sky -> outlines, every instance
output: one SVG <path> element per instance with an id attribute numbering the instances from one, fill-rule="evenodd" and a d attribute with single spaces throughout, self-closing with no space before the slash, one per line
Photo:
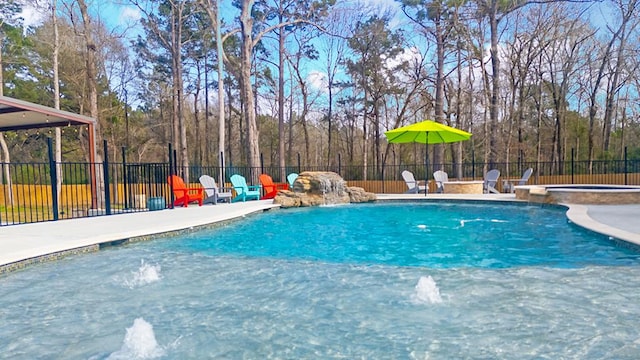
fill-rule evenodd
<path id="1" fill-rule="evenodd" d="M 142 16 L 142 12 L 134 5 L 125 4 L 127 1 L 119 0 L 86 0 L 90 10 L 100 19 L 105 22 L 107 28 L 117 33 L 121 33 L 132 40 L 142 32 L 139 30 L 135 30 Z M 23 11 L 21 15 L 24 20 L 25 27 L 40 24 L 48 14 L 48 9 L 40 8 L 35 8 L 29 1 L 29 5 L 24 6 Z M 390 9 L 399 13 L 399 3 L 393 0 L 358 0 L 353 3 L 364 4 L 359 6 L 369 6 L 380 9 Z M 223 19 L 228 23 L 232 22 L 234 17 L 239 16 L 239 9 L 233 8 L 230 0 L 221 0 L 221 10 Z M 307 79 L 314 88 L 321 89 L 326 88 L 326 77 L 321 71 L 311 70 Z M 411 56 L 411 49 L 410 51 L 403 56 Z"/>
<path id="2" fill-rule="evenodd" d="M 140 12 L 135 6 L 129 5 L 122 5 L 113 1 L 87 0 L 89 10 L 98 15 L 101 20 L 106 22 L 108 28 L 115 30 L 123 30 L 138 22 L 141 17 Z M 31 2 L 23 6 L 23 10 L 20 16 L 24 19 L 23 23 L 25 27 L 41 24 L 48 15 L 48 9 L 41 7 L 37 7 Z"/>
<path id="3" fill-rule="evenodd" d="M 139 22 L 142 16 L 141 12 L 136 6 L 128 4 L 127 0 L 86 0 L 90 9 L 96 17 L 105 22 L 106 27 L 115 32 L 122 34 L 132 40 L 141 33 Z M 401 11 L 399 2 L 392 0 L 353 0 L 354 4 L 363 4 L 358 6 L 363 8 L 367 5 L 378 9 L 388 9 L 396 12 L 396 17 L 391 25 L 401 26 L 403 15 Z M 49 10 L 34 8 L 32 4 L 24 7 L 22 14 L 25 26 L 36 25 L 42 22 Z M 310 68 L 308 72 L 307 80 L 311 86 L 322 91 L 326 90 L 326 76 L 323 70 Z M 231 0 L 221 0 L 222 17 L 229 23 L 239 14 L 239 10 L 232 7 Z M 590 17 L 595 24 L 602 23 L 606 16 L 606 8 L 593 6 Z M 409 59 L 421 56 L 416 48 L 408 48 L 399 57 L 403 59 Z M 38 0 L 47 3 L 51 0 Z"/>
<path id="4" fill-rule="evenodd" d="M 136 6 L 128 4 L 126 0 L 86 0 L 90 10 L 99 16 L 102 20 L 106 22 L 108 28 L 116 30 L 126 29 L 139 20 L 142 16 L 140 11 Z M 24 0 L 25 4 L 21 16 L 23 17 L 25 26 L 36 25 L 41 23 L 48 14 L 46 9 L 38 8 L 34 7 L 33 2 Z M 232 7 L 231 0 L 220 0 L 222 15 L 226 22 L 231 22 L 233 18 L 240 14 L 238 10 Z M 386 8 L 399 9 L 399 3 L 393 0 L 361 0 L 358 2 L 377 7 L 380 6 Z M 50 0 L 38 0 L 43 3 Z"/>

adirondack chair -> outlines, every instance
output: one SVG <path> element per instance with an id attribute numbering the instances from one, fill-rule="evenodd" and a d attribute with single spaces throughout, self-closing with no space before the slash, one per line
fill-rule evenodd
<path id="1" fill-rule="evenodd" d="M 524 185 L 527 183 L 533 172 L 533 168 L 528 168 L 523 174 L 521 178 L 520 179 L 512 180 L 508 180 L 508 179 L 503 181 L 503 190 L 506 192 L 511 192 L 511 193 L 515 192 L 515 186 L 518 185 Z"/>
<path id="2" fill-rule="evenodd" d="M 484 177 L 483 190 L 484 193 L 493 193 L 498 194 L 499 192 L 495 187 L 498 181 L 498 179 L 500 175 L 500 171 L 496 169 L 492 169 L 487 172 Z"/>
<path id="3" fill-rule="evenodd" d="M 176 175 L 172 175 L 168 177 L 168 182 L 170 187 L 173 192 L 175 200 L 173 201 L 173 207 L 182 205 L 183 207 L 187 207 L 189 203 L 194 202 L 198 202 L 199 206 L 202 206 L 203 202 L 203 188 L 199 187 L 187 187 L 182 178 Z"/>
<path id="4" fill-rule="evenodd" d="M 444 183 L 449 181 L 448 180 L 448 174 L 442 170 L 438 170 L 433 173 L 434 180 L 436 181 L 436 188 L 437 193 L 443 193 L 444 191 Z"/>
<path id="5" fill-rule="evenodd" d="M 284 183 L 274 183 L 271 176 L 266 174 L 262 174 L 258 177 L 265 192 L 261 199 L 274 199 L 277 194 L 279 190 L 288 190 L 289 188 L 288 184 Z"/>
<path id="6" fill-rule="evenodd" d="M 259 185 L 249 186 L 247 185 L 246 180 L 242 175 L 235 174 L 230 177 L 230 180 L 236 193 L 236 197 L 232 198 L 232 202 L 243 201 L 254 199 L 257 200 L 260 198 L 261 188 Z"/>
<path id="7" fill-rule="evenodd" d="M 425 192 L 425 195 L 428 190 L 427 186 L 425 181 L 416 181 L 413 173 L 407 170 L 403 170 L 401 174 L 409 190 L 405 193 L 420 193 Z"/>
<path id="8" fill-rule="evenodd" d="M 220 187 L 218 187 L 216 183 L 214 178 L 208 175 L 201 175 L 199 180 L 204 189 L 206 196 L 204 200 L 204 204 L 210 203 L 215 205 L 219 202 L 231 202 L 232 194 L 231 189 Z"/>

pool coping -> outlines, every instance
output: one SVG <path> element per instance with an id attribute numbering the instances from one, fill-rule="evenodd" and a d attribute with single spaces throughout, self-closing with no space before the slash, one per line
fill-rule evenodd
<path id="1" fill-rule="evenodd" d="M 629 228 L 629 225 L 634 225 L 638 223 L 638 215 L 640 215 L 640 205 L 632 205 L 634 211 L 621 213 L 617 211 L 624 208 L 629 209 L 629 206 L 619 205 L 594 205 L 572 204 L 562 204 L 568 207 L 566 214 L 567 218 L 573 223 L 591 231 L 610 237 L 613 240 L 621 240 L 640 247 L 640 234 L 623 228 L 624 227 Z M 601 209 L 608 209 L 609 214 L 602 215 L 595 211 Z"/>
<path id="2" fill-rule="evenodd" d="M 270 210 L 280 207 L 269 200 L 260 200 L 241 203 L 195 206 L 170 210 L 114 215 L 17 225 L 0 228 L 0 275 L 21 269 L 33 264 L 52 261 L 68 256 L 98 251 L 104 247 L 136 241 L 142 241 L 220 225 L 252 214 Z M 514 194 L 423 194 L 377 194 L 378 201 L 481 202 L 505 202 L 520 205 L 550 206 L 567 208 L 566 215 L 569 221 L 588 230 L 607 236 L 613 239 L 640 246 L 640 223 L 636 220 L 640 214 L 640 204 L 623 206 L 609 205 L 546 204 L 534 203 L 516 199 Z"/>
<path id="3" fill-rule="evenodd" d="M 21 269 L 33 264 L 52 261 L 68 256 L 97 251 L 104 247 L 168 236 L 218 225 L 256 213 L 280 207 L 269 200 L 239 203 L 197 206 L 168 210 L 92 217 L 8 226 L 0 229 L 0 275 Z"/>

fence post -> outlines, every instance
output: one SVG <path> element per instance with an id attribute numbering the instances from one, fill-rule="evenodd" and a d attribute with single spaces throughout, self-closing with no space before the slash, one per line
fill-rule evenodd
<path id="1" fill-rule="evenodd" d="M 625 145 L 624 152 L 624 185 L 628 185 L 628 161 L 627 152 L 627 148 Z"/>
<path id="2" fill-rule="evenodd" d="M 51 186 L 52 206 L 53 216 L 53 220 L 59 220 L 59 204 L 58 200 L 57 177 L 57 165 L 53 153 L 52 139 L 48 136 L 47 141 L 49 164 L 50 176 Z"/>
<path id="3" fill-rule="evenodd" d="M 301 166 L 300 153 L 297 153 L 297 163 L 298 173 L 302 172 L 301 171 Z"/>
<path id="4" fill-rule="evenodd" d="M 574 180 L 575 168 L 575 148 L 572 148 L 571 151 L 571 184 L 575 184 Z"/>
<path id="5" fill-rule="evenodd" d="M 264 154 L 260 153 L 260 170 L 261 174 L 264 174 L 265 173 L 264 168 L 264 162 L 263 155 Z"/>
<path id="6" fill-rule="evenodd" d="M 129 186 L 127 166 L 126 159 L 126 147 L 123 146 L 121 149 L 123 168 L 122 172 L 123 174 L 123 182 L 124 202 L 124 206 L 125 210 L 130 208 L 129 197 L 129 193 L 130 191 Z"/>
<path id="7" fill-rule="evenodd" d="M 219 157 L 219 164 L 220 168 L 219 173 L 219 183 L 221 187 L 225 187 L 225 176 L 224 171 L 225 173 L 224 160 L 224 152 L 221 151 Z"/>
<path id="8" fill-rule="evenodd" d="M 342 154 L 338 153 L 338 174 L 342 175 L 340 176 L 345 176 L 343 175 L 342 174 L 341 167 L 342 169 L 341 162 L 341 155 Z"/>
<path id="9" fill-rule="evenodd" d="M 103 140 L 103 151 L 104 155 L 103 166 L 103 171 L 105 187 L 104 186 L 105 198 L 105 207 L 106 215 L 111 215 L 110 187 L 109 171 L 108 154 L 108 147 L 107 140 Z"/>
<path id="10" fill-rule="evenodd" d="M 174 167 L 174 162 L 172 145 L 170 142 L 168 145 L 169 171 L 168 175 L 170 176 L 175 174 Z M 175 199 L 173 191 L 173 185 L 171 180 L 169 183 L 169 193 L 170 201 L 169 208 L 173 208 L 175 206 L 173 206 Z"/>
<path id="11" fill-rule="evenodd" d="M 472 180 L 475 180 L 475 152 L 476 151 L 472 150 Z"/>

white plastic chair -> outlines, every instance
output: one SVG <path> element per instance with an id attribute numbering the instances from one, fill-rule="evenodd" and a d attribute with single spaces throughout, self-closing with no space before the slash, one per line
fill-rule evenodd
<path id="1" fill-rule="evenodd" d="M 407 185 L 408 189 L 407 193 L 419 193 L 423 192 L 427 193 L 427 187 L 424 181 L 420 182 L 415 180 L 413 173 L 407 170 L 403 170 L 401 174 L 404 180 Z"/>
<path id="2" fill-rule="evenodd" d="M 533 168 L 528 168 L 523 174 L 521 178 L 522 179 L 511 181 L 513 180 L 505 180 L 503 183 L 503 187 L 505 192 L 509 192 L 513 193 L 515 190 L 515 186 L 518 185 L 524 185 L 527 183 L 533 172 Z M 517 181 L 517 184 L 513 183 Z"/>
<path id="3" fill-rule="evenodd" d="M 487 172 L 484 177 L 483 192 L 486 193 L 493 193 L 498 194 L 499 192 L 495 187 L 497 183 L 498 179 L 500 175 L 500 171 L 496 169 L 492 169 Z"/>
<path id="4" fill-rule="evenodd" d="M 209 203 L 216 204 L 219 202 L 231 202 L 232 193 L 229 189 L 221 188 L 218 187 L 215 181 L 211 176 L 207 175 L 201 175 L 199 180 L 204 189 L 206 197 L 202 203 Z M 222 191 L 224 190 L 228 190 L 230 191 Z"/>
<path id="5" fill-rule="evenodd" d="M 444 182 L 448 182 L 448 174 L 442 170 L 438 170 L 433 173 L 434 179 L 436 183 L 436 192 L 439 193 L 443 193 L 444 191 Z"/>

